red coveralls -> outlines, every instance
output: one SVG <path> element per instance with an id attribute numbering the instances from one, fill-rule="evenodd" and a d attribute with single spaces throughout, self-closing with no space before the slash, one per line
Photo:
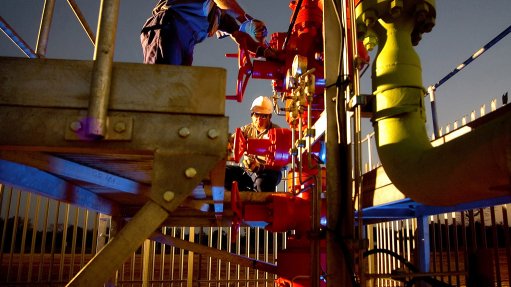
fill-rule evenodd
<path id="1" fill-rule="evenodd" d="M 282 172 L 279 170 L 270 169 L 265 167 L 266 162 L 264 157 L 258 156 L 254 159 L 259 162 L 261 168 L 252 172 L 255 176 L 253 183 L 253 188 L 248 188 L 248 190 L 253 190 L 261 192 L 273 192 L 282 179 Z M 232 181 L 238 181 L 238 185 L 241 191 L 247 190 L 246 172 L 244 168 L 237 166 L 231 166 L 226 170 L 225 189 L 231 190 Z M 268 131 L 272 128 L 281 128 L 276 124 L 271 122 L 269 127 L 264 132 L 260 133 L 254 125 L 251 123 L 241 127 L 242 133 L 246 139 L 268 139 Z"/>

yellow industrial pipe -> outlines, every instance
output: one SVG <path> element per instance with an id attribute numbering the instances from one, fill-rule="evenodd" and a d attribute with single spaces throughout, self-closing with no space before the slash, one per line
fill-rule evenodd
<path id="1" fill-rule="evenodd" d="M 429 32 L 433 26 L 417 28 L 418 23 L 424 25 L 429 17 L 434 17 L 434 2 L 430 1 L 364 1 L 357 9 L 357 17 L 362 23 L 361 27 L 369 29 L 368 35 L 376 35 L 378 40 L 378 51 L 372 71 L 373 88 L 375 96 L 373 126 L 375 131 L 378 153 L 384 169 L 393 183 L 401 192 L 414 201 L 429 205 L 442 206 L 451 205 L 511 195 L 511 113 L 507 113 L 460 137 L 436 147 L 432 146 L 428 137 L 425 125 L 425 110 L 423 101 L 425 90 L 422 84 L 421 64 L 412 44 L 418 33 Z M 397 10 L 391 5 L 382 5 L 386 2 L 400 4 Z M 424 13 L 418 15 L 420 8 Z"/>

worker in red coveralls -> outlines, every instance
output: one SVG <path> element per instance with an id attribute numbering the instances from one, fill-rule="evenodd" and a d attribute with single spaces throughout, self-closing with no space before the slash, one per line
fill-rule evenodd
<path id="1" fill-rule="evenodd" d="M 266 161 L 264 156 L 249 155 L 245 154 L 242 161 L 243 168 L 235 166 L 231 167 L 226 170 L 226 187 L 228 190 L 232 181 L 238 181 L 239 189 L 244 190 L 243 186 L 247 187 L 246 180 L 246 174 L 252 174 L 254 178 L 252 189 L 250 187 L 247 189 L 262 192 L 274 192 L 282 177 L 281 171 L 272 169 L 266 167 Z M 273 104 L 268 97 L 259 96 L 253 102 L 251 108 L 251 123 L 243 126 L 240 129 L 245 139 L 268 139 L 268 133 L 271 128 L 281 128 L 276 124 L 271 122 L 271 118 L 273 110 Z M 234 136 L 231 136 L 231 143 L 234 139 Z"/>
<path id="2" fill-rule="evenodd" d="M 212 36 L 216 33 L 220 37 L 230 35 L 238 45 L 253 53 L 258 57 L 270 58 L 275 57 L 274 52 L 271 48 L 264 47 L 263 43 L 267 33 L 266 25 L 261 21 L 254 19 L 248 15 L 235 0 L 160 0 L 152 12 L 152 16 L 146 21 L 141 32 L 141 42 L 143 50 L 144 63 L 151 64 L 192 65 L 194 46 L 208 37 Z"/>

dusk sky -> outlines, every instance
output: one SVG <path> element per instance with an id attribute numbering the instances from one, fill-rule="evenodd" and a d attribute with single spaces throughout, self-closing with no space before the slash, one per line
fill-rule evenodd
<path id="1" fill-rule="evenodd" d="M 416 48 L 422 62 L 424 87 L 432 85 L 441 79 L 511 24 L 511 0 L 493 0 L 489 1 L 475 0 L 440 0 L 436 2 L 437 19 L 432 32 L 424 35 L 422 40 Z M 511 35 L 508 35 L 493 47 L 437 90 L 438 112 L 440 123 L 444 125 L 459 119 L 494 98 L 500 101 L 501 95 L 511 89 Z M 47 53 L 48 58 L 77 59 L 92 60 L 94 48 L 75 18 L 66 0 L 57 0 Z M 142 56 L 139 38 L 140 28 L 149 15 L 156 1 L 142 0 L 122 0 L 116 45 L 115 61 L 142 63 Z M 0 0 L 0 15 L 34 50 L 44 0 Z M 227 93 L 234 94 L 236 85 L 237 71 L 237 60 L 225 58 L 225 53 L 236 53 L 237 49 L 234 43 L 229 39 L 210 38 L 196 47 L 194 65 L 199 66 L 217 66 L 226 68 L 228 72 Z M 248 13 L 266 22 L 270 33 L 287 31 L 291 14 L 288 0 L 238 0 Z M 271 81 L 250 79 L 244 100 L 241 104 L 229 100 L 226 105 L 227 114 L 230 118 L 229 126 L 230 130 L 249 121 L 248 110 L 253 99 L 260 95 L 271 95 Z M 100 0 L 76 0 L 95 33 Z M 0 37 L 0 56 L 25 57 L 3 33 Z M 362 78 L 361 92 L 371 93 L 370 75 L 368 71 Z M 432 122 L 428 113 L 428 125 Z M 282 118 L 276 121 L 283 125 Z"/>

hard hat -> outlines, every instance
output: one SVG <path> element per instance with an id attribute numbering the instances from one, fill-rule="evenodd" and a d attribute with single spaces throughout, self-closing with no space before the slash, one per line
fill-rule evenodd
<path id="1" fill-rule="evenodd" d="M 268 97 L 260 96 L 253 101 L 253 102 L 250 110 L 254 113 L 265 114 L 271 114 L 273 110 L 273 106 L 271 101 Z"/>

